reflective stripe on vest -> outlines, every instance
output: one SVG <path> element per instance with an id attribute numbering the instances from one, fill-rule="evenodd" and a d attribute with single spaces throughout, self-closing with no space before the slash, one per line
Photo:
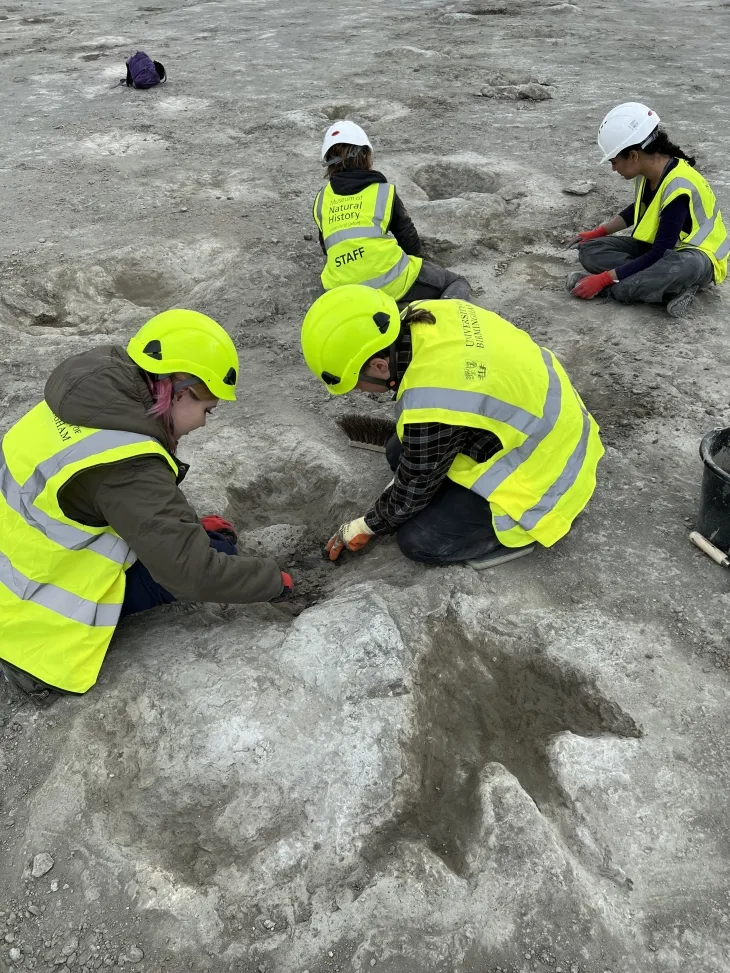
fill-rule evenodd
<path id="1" fill-rule="evenodd" d="M 545 419 L 495 397 L 477 392 L 434 387 L 416 387 L 406 389 L 395 405 L 396 421 L 403 411 L 413 409 L 444 409 L 455 412 L 463 412 L 490 418 L 509 425 L 528 436 L 536 435 L 545 422 Z M 558 388 L 558 413 L 560 392 Z"/>
<path id="2" fill-rule="evenodd" d="M 404 252 L 396 265 L 385 273 L 377 277 L 361 281 L 363 285 L 378 289 L 385 287 L 394 282 L 404 273 L 408 270 L 411 258 Z"/>
<path id="3" fill-rule="evenodd" d="M 699 228 L 692 234 L 686 237 L 681 241 L 683 245 L 698 247 L 703 243 L 714 229 L 716 220 L 720 212 L 719 205 L 715 202 L 714 212 L 710 216 L 706 214 L 701 196 L 695 185 L 688 180 L 681 177 L 677 177 L 668 182 L 662 191 L 662 206 L 665 205 L 667 199 L 674 192 L 683 188 L 690 192 L 693 210 Z"/>
<path id="4" fill-rule="evenodd" d="M 422 258 L 406 254 L 388 229 L 396 190 L 391 184 L 372 182 L 357 193 L 339 196 L 329 184 L 316 195 L 313 212 L 327 256 L 327 261 L 321 275 L 322 284 L 325 290 L 346 284 L 359 284 L 382 290 L 398 301 L 411 287 L 417 278 L 422 266 Z"/>
<path id="5" fill-rule="evenodd" d="M 141 456 L 158 456 L 167 461 L 174 477 L 177 463 L 156 439 L 136 433 L 68 425 L 57 418 L 43 401 L 23 417 L 5 434 L 0 451 L 0 658 L 49 684 L 71 692 L 85 692 L 96 680 L 121 611 L 125 587 L 125 569 L 136 559 L 125 541 L 108 526 L 91 527 L 66 516 L 59 503 L 59 492 L 73 477 L 84 470 Z"/>
<path id="6" fill-rule="evenodd" d="M 575 482 L 580 473 L 586 458 L 590 432 L 590 420 L 587 412 L 583 408 L 583 422 L 581 436 L 577 446 L 569 458 L 562 472 L 549 489 L 543 495 L 538 503 L 528 510 L 516 521 L 506 515 L 500 515 L 495 518 L 495 525 L 498 530 L 505 532 L 519 525 L 525 531 L 532 531 L 542 518 L 553 510 L 562 497 Z"/>
<path id="7" fill-rule="evenodd" d="M 562 393 L 560 381 L 553 367 L 550 353 L 545 349 L 541 349 L 542 358 L 548 372 L 548 386 L 542 418 L 535 417 L 527 430 L 508 420 L 508 424 L 529 436 L 522 445 L 517 447 L 498 460 L 477 480 L 472 489 L 486 499 L 524 462 L 530 457 L 554 428 L 560 416 L 562 401 Z"/>
<path id="8" fill-rule="evenodd" d="M 682 231 L 675 249 L 692 248 L 702 250 L 713 263 L 716 284 L 725 278 L 727 271 L 727 259 L 730 252 L 730 240 L 725 229 L 719 205 L 712 190 L 700 174 L 695 172 L 684 160 L 678 160 L 677 166 L 670 171 L 658 188 L 661 192 L 653 198 L 650 204 L 641 213 L 641 204 L 647 180 L 643 177 L 636 177 L 634 205 L 634 238 L 644 242 L 653 243 L 657 233 L 662 209 L 678 195 L 687 193 L 693 229 L 688 233 Z M 643 222 L 651 210 L 647 227 Z M 704 202 L 707 196 L 707 208 Z"/>
<path id="9" fill-rule="evenodd" d="M 514 548 L 536 541 L 549 546 L 561 538 L 588 501 L 595 486 L 595 470 L 603 451 L 596 425 L 557 359 L 547 349 L 539 348 L 526 334 L 492 313 L 461 302 L 430 302 L 424 302 L 436 319 L 435 325 L 412 325 L 413 358 L 402 380 L 396 410 L 398 433 L 402 439 L 404 423 L 435 422 L 491 431 L 501 441 L 501 449 L 483 462 L 459 453 L 448 471 L 449 478 L 484 498 L 492 508 L 494 528 L 501 543 Z"/>
<path id="10" fill-rule="evenodd" d="M 41 606 L 67 619 L 94 627 L 114 627 L 118 620 L 122 604 L 101 604 L 85 599 L 52 584 L 35 582 L 28 578 L 12 566 L 8 558 L 0 551 L 0 583 L 14 593 L 21 601 L 28 602 Z"/>
<path id="11" fill-rule="evenodd" d="M 315 206 L 315 212 L 316 214 L 315 221 L 321 233 L 323 213 L 323 202 L 324 190 L 320 190 L 316 197 Z"/>
<path id="12" fill-rule="evenodd" d="M 327 250 L 339 243 L 350 239 L 375 238 L 385 236 L 388 230 L 385 225 L 390 189 L 388 183 L 379 183 L 378 187 L 372 227 L 352 228 L 335 231 L 324 238 L 324 245 Z M 318 213 L 320 225 L 322 220 L 322 202 L 324 193 L 322 191 L 318 198 Z M 381 285 L 368 285 L 377 287 Z"/>
<path id="13" fill-rule="evenodd" d="M 64 449 L 39 465 L 29 479 L 21 486 L 13 477 L 6 462 L 3 448 L 0 444 L 0 493 L 10 508 L 20 515 L 30 527 L 40 531 L 51 540 L 68 550 L 91 549 L 118 564 L 134 563 L 136 556 L 121 538 L 110 533 L 92 534 L 79 527 L 59 522 L 44 511 L 33 505 L 45 488 L 48 480 L 59 473 L 63 467 L 90 457 L 105 450 L 135 442 L 147 442 L 149 438 L 136 434 L 102 430 L 83 440 Z"/>
<path id="14" fill-rule="evenodd" d="M 474 392 L 434 388 L 408 388 L 396 406 L 396 418 L 406 409 L 438 408 L 479 415 L 511 426 L 528 437 L 523 444 L 509 451 L 476 480 L 471 489 L 486 500 L 524 462 L 530 457 L 555 427 L 560 415 L 562 402 L 561 384 L 552 363 L 552 357 L 546 349 L 541 349 L 542 357 L 548 372 L 548 385 L 543 416 L 539 417 L 495 397 Z M 585 459 L 591 423 L 582 404 L 583 420 L 581 437 L 563 471 L 538 502 L 516 521 L 506 515 L 495 517 L 495 524 L 499 530 L 506 531 L 518 525 L 527 531 L 533 529 L 542 517 L 552 510 L 580 473 Z"/>

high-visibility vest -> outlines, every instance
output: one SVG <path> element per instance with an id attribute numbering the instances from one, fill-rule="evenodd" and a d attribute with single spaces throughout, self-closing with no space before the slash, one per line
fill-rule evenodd
<path id="1" fill-rule="evenodd" d="M 59 492 L 70 479 L 84 469 L 143 455 L 159 455 L 169 463 L 174 477 L 178 471 L 175 461 L 157 440 L 138 434 L 64 424 L 43 401 L 27 413 L 3 436 L 0 457 L 0 658 L 50 685 L 69 692 L 84 693 L 96 680 L 121 611 L 125 587 L 125 571 L 137 557 L 111 527 L 91 527 L 68 518 L 59 505 Z"/>
<path id="2" fill-rule="evenodd" d="M 730 252 L 730 242 L 714 192 L 704 178 L 686 162 L 680 159 L 675 167 L 666 174 L 648 207 L 643 205 L 643 196 L 646 179 L 641 175 L 635 179 L 634 221 L 633 238 L 652 244 L 658 231 L 661 212 L 673 200 L 682 195 L 688 196 L 692 225 L 689 232 L 682 231 L 676 249 L 696 248 L 705 253 L 713 263 L 715 283 L 720 284 L 727 276 L 728 256 Z"/>
<path id="3" fill-rule="evenodd" d="M 327 258 L 321 279 L 325 291 L 344 284 L 361 284 L 382 290 L 396 300 L 400 299 L 414 283 L 421 269 L 422 259 L 405 253 L 392 234 L 386 230 L 390 223 L 396 187 L 386 183 L 373 183 L 358 193 L 344 196 L 336 194 L 329 183 L 317 195 L 314 204 L 314 219 L 323 237 Z"/>
<path id="4" fill-rule="evenodd" d="M 564 536 L 595 490 L 597 464 L 604 452 L 597 424 L 584 405 L 558 360 L 549 350 L 539 347 L 528 335 L 497 315 L 460 300 L 418 302 L 418 307 L 428 309 L 436 319 L 436 324 L 412 324 L 412 359 L 401 382 L 396 403 L 398 436 L 402 439 L 405 424 L 434 422 L 491 431 L 499 438 L 503 448 L 483 463 L 459 453 L 447 474 L 450 479 L 482 496 L 490 504 L 495 532 L 500 542 L 507 547 L 522 547 L 536 541 L 548 548 Z"/>

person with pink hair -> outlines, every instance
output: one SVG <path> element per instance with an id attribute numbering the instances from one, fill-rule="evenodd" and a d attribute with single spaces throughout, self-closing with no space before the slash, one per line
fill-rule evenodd
<path id="1" fill-rule="evenodd" d="M 95 682 L 119 618 L 175 601 L 241 603 L 277 600 L 292 593 L 293 581 L 271 558 L 237 555 L 235 528 L 218 516 L 200 519 L 179 488 L 189 467 L 176 457 L 180 438 L 203 425 L 220 400 L 234 401 L 239 365 L 233 341 L 218 323 L 194 310 L 170 310 L 150 319 L 125 346 L 95 347 L 60 362 L 47 381 L 44 399 L 4 434 L 0 459 L 0 665 L 8 678 L 39 701 L 53 700 L 60 693 L 85 693 Z"/>

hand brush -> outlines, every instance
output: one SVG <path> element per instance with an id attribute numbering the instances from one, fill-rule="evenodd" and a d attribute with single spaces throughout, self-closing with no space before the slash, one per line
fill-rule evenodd
<path id="1" fill-rule="evenodd" d="M 390 419 L 354 414 L 348 414 L 338 419 L 337 424 L 348 437 L 350 446 L 384 453 L 387 442 L 396 432 L 396 423 Z"/>

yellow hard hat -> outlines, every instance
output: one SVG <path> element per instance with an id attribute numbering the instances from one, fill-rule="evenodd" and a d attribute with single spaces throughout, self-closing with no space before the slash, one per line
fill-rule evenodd
<path id="1" fill-rule="evenodd" d="M 317 299 L 307 312 L 302 326 L 301 344 L 305 362 L 314 375 L 325 383 L 332 394 L 344 394 L 356 387 L 362 368 L 371 357 L 394 342 L 400 333 L 400 316 L 395 300 L 383 292 L 364 285 L 351 284 L 334 288 Z"/>
<path id="2" fill-rule="evenodd" d="M 238 355 L 232 340 L 225 330 L 213 319 L 197 311 L 178 309 L 172 309 L 154 316 L 131 339 L 126 350 L 132 360 L 142 369 L 155 375 L 166 375 L 178 372 L 188 373 L 200 379 L 216 398 L 235 402 L 235 389 L 239 367 Z"/>

